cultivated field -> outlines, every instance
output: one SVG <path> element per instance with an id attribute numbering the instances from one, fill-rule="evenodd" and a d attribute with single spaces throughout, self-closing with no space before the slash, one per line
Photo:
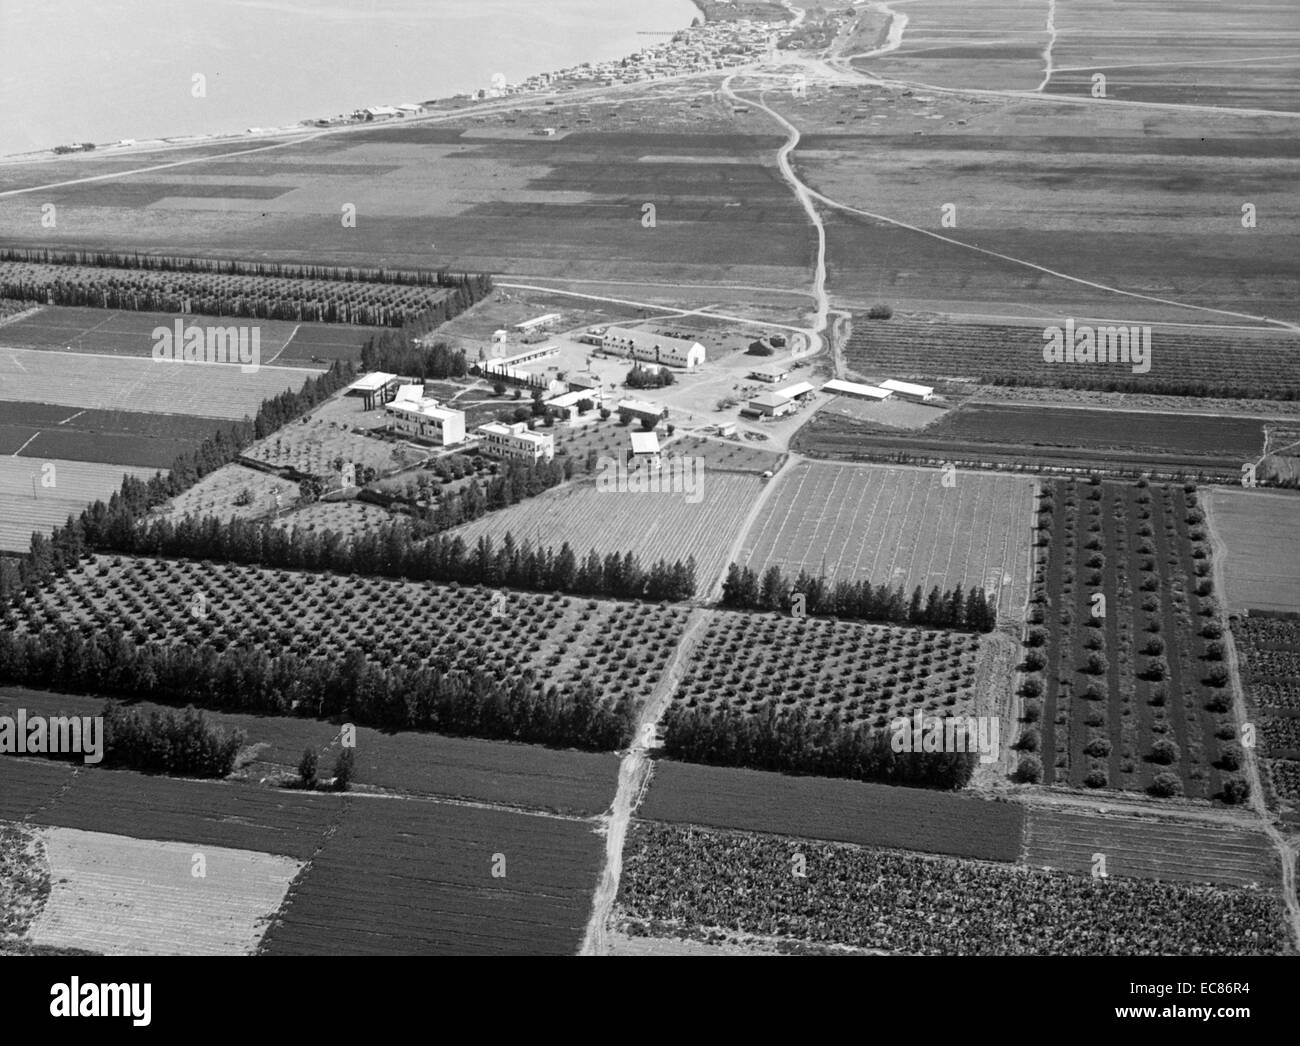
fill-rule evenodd
<path id="1" fill-rule="evenodd" d="M 236 464 L 227 464 L 215 470 L 181 493 L 172 498 L 157 510 L 177 522 L 189 514 L 201 517 L 212 515 L 227 521 L 233 518 L 258 518 L 277 514 L 293 507 L 300 495 L 299 484 L 259 470 Z"/>
<path id="2" fill-rule="evenodd" d="M 430 955 L 574 954 L 581 942 L 604 851 L 603 841 L 586 822 L 423 801 L 348 799 L 342 821 L 297 883 L 263 941 L 262 955 Z"/>
<path id="3" fill-rule="evenodd" d="M 530 670 L 563 690 L 588 680 L 611 706 L 623 699 L 639 701 L 653 688 L 675 645 L 686 614 L 678 608 L 423 583 L 382 578 L 277 570 L 231 564 L 200 564 L 193 561 L 97 556 L 32 596 L 19 609 L 13 627 L 34 632 L 56 622 L 93 627 L 121 624 L 137 641 L 207 643 L 217 649 L 254 648 L 268 653 L 340 659 L 351 649 L 363 650 L 370 661 L 382 665 L 435 666 L 443 660 L 460 669 L 481 669 L 504 681 Z M 239 695 L 226 693 L 221 699 L 237 709 Z"/>
<path id="4" fill-rule="evenodd" d="M 4 349 L 15 348 L 79 354 L 150 358 L 155 341 L 152 332 L 159 326 L 173 332 L 177 318 L 185 324 L 225 326 L 245 321 L 188 312 L 141 312 L 78 306 L 51 306 L 0 328 L 0 344 Z M 298 326 L 293 321 L 257 320 L 261 362 L 268 363 L 286 347 Z M 358 347 L 363 337 L 354 329 L 351 333 Z M 0 262 L 0 273 L 6 263 Z"/>
<path id="5" fill-rule="evenodd" d="M 683 493 L 601 492 L 590 482 L 546 493 L 507 509 L 492 513 L 452 532 L 471 546 L 486 534 L 497 546 L 509 532 L 519 542 L 526 540 L 557 548 L 567 541 L 581 560 L 592 548 L 602 555 L 631 551 L 646 568 L 660 559 L 671 561 L 694 556 L 698 590 L 704 593 L 725 569 L 732 542 L 763 482 L 756 476 L 709 470 L 706 465 L 701 485 L 702 499 L 696 504 L 687 503 Z"/>
<path id="6" fill-rule="evenodd" d="M 740 561 L 760 572 L 775 564 L 791 579 L 804 569 L 809 575 L 901 586 L 909 597 L 914 587 L 983 587 L 997 602 L 1001 619 L 1018 618 L 1026 599 L 1034 483 L 1027 478 L 958 472 L 952 487 L 944 487 L 942 470 L 863 467 L 801 461 L 783 475 L 748 536 Z"/>
<path id="7" fill-rule="evenodd" d="M 976 715 L 977 694 L 990 687 L 990 668 L 978 636 L 808 618 L 797 620 L 785 615 L 710 611 L 705 634 L 694 646 L 674 696 L 685 708 L 762 713 L 770 705 L 781 711 L 798 707 L 814 719 L 835 716 L 841 724 L 884 728 L 892 719 L 922 711 L 928 715 Z"/>
<path id="8" fill-rule="evenodd" d="M 1018 804 L 989 801 L 947 792 L 826 778 L 794 776 L 735 768 L 703 766 L 659 758 L 655 763 L 652 784 L 637 814 L 643 819 L 812 838 L 1008 862 L 1016 861 L 1021 849 L 1024 811 Z"/>
<path id="9" fill-rule="evenodd" d="M 1222 573 L 1226 587 L 1224 598 L 1233 609 L 1251 608 L 1282 611 L 1300 611 L 1300 495 L 1226 489 L 1215 489 L 1206 493 L 1207 516 L 1213 535 L 1222 546 Z"/>
<path id="10" fill-rule="evenodd" d="M 1031 805 L 1026 809 L 1024 863 L 1034 867 L 1090 875 L 1100 868 L 1096 855 L 1104 855 L 1106 875 L 1183 882 L 1215 883 L 1231 887 L 1274 886 L 1281 880 L 1277 853 L 1263 832 L 1221 824 L 1187 820 L 1162 820 L 1111 813 L 1103 815 L 1087 810 Z"/>
<path id="11" fill-rule="evenodd" d="M 65 828 L 47 828 L 43 833 L 52 886 L 49 897 L 26 938 L 41 947 L 82 948 L 106 955 L 247 955 L 256 948 L 268 920 L 278 908 L 303 862 L 269 854 L 181 842 L 158 842 Z"/>
<path id="12" fill-rule="evenodd" d="M 614 755 L 549 749 L 537 746 L 415 732 L 391 733 L 355 725 L 353 789 L 357 791 L 455 799 L 580 816 L 595 816 L 608 808 L 615 790 L 618 762 Z M 297 781 L 297 768 L 305 747 L 316 751 L 324 774 L 328 775 L 341 748 L 341 725 L 312 719 L 205 711 L 205 720 L 230 734 L 241 729 L 248 739 L 231 778 L 251 784 Z M 31 715 L 99 715 L 105 702 L 98 697 L 0 687 L 0 715 L 14 716 L 23 707 Z M 163 706 L 141 701 L 129 705 L 145 713 L 163 710 Z"/>
<path id="13" fill-rule="evenodd" d="M 168 469 L 180 453 L 193 450 L 218 427 L 218 423 L 210 419 L 156 413 L 86 410 L 47 404 L 6 402 L 3 407 L 4 420 L 0 424 L 0 454 L 32 458 L 84 461 L 144 468 Z"/>
<path id="14" fill-rule="evenodd" d="M 690 936 L 711 927 L 826 944 L 834 943 L 906 954 L 1054 955 L 1283 954 L 1288 949 L 1284 910 L 1278 896 L 1258 891 L 1118 878 L 1102 879 L 1000 864 L 820 842 L 807 839 L 637 822 L 629 830 L 619 894 L 622 915 L 656 936 Z"/>
<path id="15" fill-rule="evenodd" d="M 1300 621 L 1257 614 L 1230 619 L 1249 715 L 1259 726 L 1258 751 L 1271 783 L 1273 796 L 1294 819 L 1294 811 L 1300 803 Z"/>
<path id="16" fill-rule="evenodd" d="M 262 365 L 255 373 L 243 373 L 238 364 L 156 362 L 152 359 L 0 348 L 0 399 L 81 408 L 160 413 L 235 420 L 254 415 L 262 401 L 290 389 L 297 391 L 307 378 L 319 374 L 317 370 Z"/>
<path id="17" fill-rule="evenodd" d="M 78 515 L 91 502 L 107 498 L 119 489 L 126 473 L 148 480 L 157 470 L 87 462 L 6 456 L 0 458 L 0 551 L 23 552 L 29 550 L 32 533 L 39 530 L 45 532 L 65 523 L 70 515 Z"/>
<path id="18" fill-rule="evenodd" d="M 1126 411 L 1119 426 L 1114 412 L 1049 405 L 998 405 L 965 406 L 949 412 L 932 427 L 916 432 L 890 431 L 875 423 L 840 414 L 818 414 L 798 434 L 791 447 L 814 456 L 863 461 L 911 462 L 933 465 L 948 461 L 962 467 L 1011 470 L 1046 469 L 1076 473 L 1096 471 L 1134 475 L 1145 473 L 1231 482 L 1240 476 L 1241 464 L 1258 459 L 1263 447 L 1266 419 Z"/>
<path id="19" fill-rule="evenodd" d="M 1159 790 L 1202 798 L 1217 797 L 1240 758 L 1225 744 L 1235 736 L 1204 518 L 1195 492 L 1176 487 L 1110 483 L 1080 484 L 1070 480 L 1051 483 L 1040 502 L 1038 567 L 1031 599 L 1025 665 L 1028 671 L 1027 712 L 1042 722 L 1026 730 L 1030 750 L 1041 741 L 1045 781 L 1080 786 Z"/>

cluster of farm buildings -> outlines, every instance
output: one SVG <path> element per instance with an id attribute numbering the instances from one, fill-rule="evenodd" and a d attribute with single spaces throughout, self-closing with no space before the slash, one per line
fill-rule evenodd
<path id="1" fill-rule="evenodd" d="M 935 390 L 931 387 L 892 379 L 884 380 L 879 386 L 833 379 L 821 385 L 821 392 L 878 402 L 882 402 L 896 397 L 915 402 L 930 402 Z M 809 382 L 799 382 L 789 386 L 762 393 L 750 399 L 740 413 L 749 418 L 779 417 L 794 410 L 816 390 Z M 776 385 L 788 376 L 789 370 L 774 366 L 755 369 L 750 374 L 750 378 Z"/>

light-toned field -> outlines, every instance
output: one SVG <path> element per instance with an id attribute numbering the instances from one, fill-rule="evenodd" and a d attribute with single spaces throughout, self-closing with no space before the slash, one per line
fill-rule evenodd
<path id="1" fill-rule="evenodd" d="M 48 828 L 43 834 L 50 867 L 51 894 L 29 931 L 29 941 L 42 946 L 82 948 L 107 955 L 249 954 L 258 945 L 268 920 L 275 914 L 303 862 L 282 856 L 203 845 L 142 840 L 68 828 Z"/>
<path id="2" fill-rule="evenodd" d="M 289 389 L 297 391 L 307 379 L 320 373 L 318 369 L 261 366 L 256 372 L 245 374 L 237 364 L 180 364 L 149 359 L 8 348 L 0 348 L 0 400 L 47 403 L 61 406 L 178 414 L 234 420 L 255 414 L 261 402 Z"/>
<path id="3" fill-rule="evenodd" d="M 1034 488 L 1033 479 L 992 473 L 957 472 L 952 488 L 942 486 L 942 470 L 800 462 L 783 474 L 748 535 L 740 560 L 760 572 L 775 564 L 791 579 L 802 570 L 836 579 L 869 579 L 875 584 L 902 585 L 909 597 L 914 587 L 982 587 L 997 599 L 1001 618 L 1017 617 L 1026 602 Z"/>
<path id="4" fill-rule="evenodd" d="M 1300 494 L 1237 490 L 1217 487 L 1207 497 L 1210 524 L 1216 537 L 1226 549 L 1222 566 L 1227 600 L 1233 609 L 1252 608 L 1270 610 L 1300 611 Z"/>
<path id="5" fill-rule="evenodd" d="M 702 594 L 723 573 L 732 542 L 763 482 L 755 475 L 705 471 L 702 484 L 703 496 L 698 504 L 687 504 L 682 493 L 601 493 L 590 483 L 567 487 L 526 501 L 453 531 L 472 546 L 485 533 L 497 544 L 510 532 L 517 542 L 528 541 L 558 548 L 567 541 L 580 559 L 594 548 L 601 555 L 631 551 L 646 569 L 662 558 L 671 561 L 695 557 L 697 589 Z"/>
<path id="6" fill-rule="evenodd" d="M 299 498 L 299 484 L 261 471 L 237 464 L 228 464 L 214 471 L 161 507 L 158 511 L 177 521 L 191 514 L 202 517 L 212 515 L 227 521 L 233 518 L 259 518 L 290 509 Z M 245 490 L 251 495 L 251 501 L 245 505 L 236 504 L 236 500 Z"/>
<path id="7" fill-rule="evenodd" d="M 1098 854 L 1104 855 L 1107 875 L 1187 882 L 1219 883 L 1233 886 L 1270 885 L 1278 881 L 1280 874 L 1277 855 L 1267 837 L 1261 832 L 1212 823 L 1162 820 L 1117 814 L 1099 815 L 1090 811 L 1030 806 L 1026 811 L 1023 864 L 1082 874 L 1091 874 Z"/>
<path id="8" fill-rule="evenodd" d="M 66 522 L 69 515 L 78 515 L 91 501 L 106 499 L 120 487 L 124 474 L 130 474 L 146 480 L 154 475 L 157 470 L 88 462 L 0 456 L 0 551 L 28 551 L 32 532 L 38 530 L 47 531 Z M 46 486 L 41 482 L 44 476 L 52 476 L 54 485 Z"/>
<path id="9" fill-rule="evenodd" d="M 377 505 L 353 500 L 318 502 L 309 504 L 276 520 L 274 525 L 283 529 L 300 528 L 307 532 L 322 532 L 326 530 L 348 535 L 370 533 L 385 525 L 407 518 L 390 512 Z"/>
<path id="10" fill-rule="evenodd" d="M 280 468 L 291 468 L 299 472 L 336 480 L 338 476 L 333 463 L 339 458 L 358 467 L 369 466 L 382 474 L 412 464 L 429 456 L 409 446 L 392 444 L 352 432 L 345 424 L 314 418 L 293 422 L 272 435 L 255 443 L 244 452 L 244 457 Z"/>

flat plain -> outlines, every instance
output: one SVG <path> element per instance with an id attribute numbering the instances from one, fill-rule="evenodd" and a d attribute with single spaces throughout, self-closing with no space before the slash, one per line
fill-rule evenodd
<path id="1" fill-rule="evenodd" d="M 154 469 L 78 461 L 6 456 L 0 458 L 0 551 L 26 552 L 30 547 L 32 533 L 39 530 L 45 532 L 77 515 L 92 501 L 106 499 L 119 488 L 126 473 L 146 480 L 156 473 Z"/>

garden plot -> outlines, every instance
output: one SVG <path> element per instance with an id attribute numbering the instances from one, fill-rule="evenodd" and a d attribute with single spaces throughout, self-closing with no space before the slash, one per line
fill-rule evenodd
<path id="1" fill-rule="evenodd" d="M 335 462 L 350 463 L 355 467 L 359 484 L 361 469 L 369 468 L 383 474 L 418 463 L 430 456 L 404 444 L 395 444 L 354 433 L 346 424 L 312 418 L 290 423 L 275 433 L 255 443 L 244 451 L 243 457 L 278 468 L 288 468 L 305 475 L 328 477 L 336 482 L 339 475 Z"/>
<path id="2" fill-rule="evenodd" d="M 176 522 L 188 515 L 217 517 L 226 522 L 234 518 L 258 518 L 275 515 L 294 507 L 300 495 L 299 484 L 262 471 L 230 463 L 212 472 L 157 510 Z"/>

